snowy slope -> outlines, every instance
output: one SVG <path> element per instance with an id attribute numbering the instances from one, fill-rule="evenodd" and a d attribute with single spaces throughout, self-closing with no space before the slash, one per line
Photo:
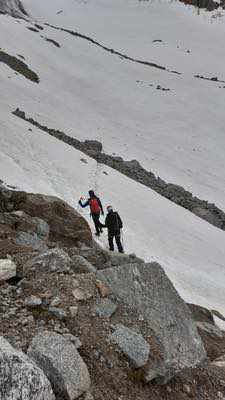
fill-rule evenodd
<path id="1" fill-rule="evenodd" d="M 92 187 L 99 192 L 105 204 L 113 204 L 119 211 L 125 222 L 124 236 L 126 251 L 134 251 L 146 260 L 158 260 L 164 267 L 183 297 L 188 301 L 214 308 L 225 314 L 224 286 L 225 264 L 224 233 L 141 185 L 104 166 L 100 167 L 92 160 L 77 151 L 36 129 L 11 114 L 17 106 L 40 122 L 83 140 L 93 138 L 101 141 L 106 152 L 115 153 L 129 159 L 137 158 L 145 167 L 150 168 L 164 179 L 177 183 L 224 208 L 225 185 L 224 150 L 224 113 L 223 108 L 225 89 L 220 89 L 221 84 L 193 78 L 196 73 L 225 79 L 223 75 L 222 33 L 224 28 L 221 23 L 210 25 L 207 19 L 198 18 L 182 5 L 130 1 L 99 1 L 26 0 L 22 3 L 44 28 L 42 32 L 31 32 L 26 28 L 32 24 L 0 15 L 0 32 L 3 39 L 1 47 L 7 53 L 15 56 L 22 55 L 29 67 L 39 75 L 40 83 L 33 83 L 15 72 L 4 64 L 0 64 L 1 89 L 0 108 L 0 158 L 1 178 L 10 184 L 32 191 L 56 194 L 76 206 L 78 197 Z M 121 59 L 84 40 L 43 25 L 43 21 L 60 26 L 80 31 L 95 38 L 100 42 L 124 53 L 163 65 L 167 68 L 179 70 L 182 76 Z M 40 35 L 57 41 L 62 47 L 58 48 L 43 39 Z M 165 92 L 156 89 L 157 84 L 172 90 Z M 164 43 L 152 43 L 153 39 L 162 39 Z M 88 164 L 81 163 L 80 158 L 87 158 Z M 86 210 L 83 215 L 89 220 Z"/>
<path id="2" fill-rule="evenodd" d="M 80 103 L 86 107 L 85 121 L 79 124 L 79 135 L 87 137 L 103 137 L 105 150 L 117 153 L 130 159 L 137 158 L 147 168 L 151 169 L 158 175 L 171 182 L 180 184 L 202 198 L 214 202 L 224 209 L 224 199 L 225 195 L 224 176 L 225 172 L 224 151 L 225 143 L 223 106 L 225 98 L 225 90 L 218 87 L 225 85 L 194 78 L 196 74 L 225 80 L 223 41 L 225 26 L 222 19 L 212 24 L 203 12 L 203 16 L 198 16 L 193 7 L 189 9 L 179 2 L 141 2 L 134 0 L 97 1 L 63 0 L 39 2 L 25 0 L 26 7 L 41 20 L 66 28 L 73 29 L 90 36 L 109 47 L 141 59 L 151 61 L 181 73 L 177 75 L 130 63 L 107 54 L 87 43 L 80 43 L 80 39 L 73 39 L 70 43 L 70 56 L 76 76 L 71 75 L 72 104 L 76 104 L 75 109 L 64 109 L 65 116 L 64 127 L 70 129 L 71 121 L 80 119 Z M 166 88 L 171 88 L 170 92 L 157 91 L 155 88 L 158 84 Z M 69 39 L 68 34 L 59 33 L 58 40 L 62 35 L 68 44 Z M 158 39 L 163 43 L 152 42 Z M 85 87 L 82 79 L 85 75 Z M 118 137 L 120 148 L 118 152 Z"/>
<path id="3" fill-rule="evenodd" d="M 215 308 L 225 314 L 224 290 L 225 268 L 223 262 L 225 258 L 224 232 L 215 228 L 182 208 L 175 205 L 144 186 L 136 183 L 108 167 L 98 167 L 95 161 L 85 156 L 87 164 L 82 162 L 83 154 L 33 128 L 32 132 L 27 131 L 30 126 L 23 121 L 17 120 L 15 116 L 10 116 L 4 127 L 5 137 L 1 134 L 0 141 L 1 154 L 0 163 L 1 175 L 5 181 L 31 191 L 48 193 L 62 197 L 75 207 L 80 194 L 86 194 L 88 188 L 93 187 L 97 189 L 104 201 L 104 205 L 113 204 L 119 211 L 125 223 L 124 235 L 125 249 L 128 253 L 134 251 L 140 256 L 148 260 L 155 260 L 161 263 L 183 297 L 190 302 L 195 302 L 210 308 Z M 79 209 L 90 223 L 88 211 Z M 103 243 L 107 244 L 106 232 L 103 237 Z M 107 176 L 102 172 L 107 172 Z"/>

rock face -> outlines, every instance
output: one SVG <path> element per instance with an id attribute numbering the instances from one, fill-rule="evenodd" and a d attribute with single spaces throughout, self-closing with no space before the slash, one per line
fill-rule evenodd
<path id="1" fill-rule="evenodd" d="M 19 252 L 24 252 L 36 250 L 43 251 L 47 249 L 47 245 L 49 234 L 49 226 L 45 221 L 39 218 L 33 218 L 22 211 L 12 211 L 14 209 L 14 205 L 11 201 L 11 197 L 12 195 L 10 191 L 6 192 L 8 197 L 2 196 L 2 193 L 0 189 L 0 211 L 3 209 L 12 210 L 9 212 L 0 212 L 0 257 L 4 257 L 8 254 L 13 254 Z"/>
<path id="2" fill-rule="evenodd" d="M 79 241 L 89 243 L 92 241 L 92 237 L 90 229 L 86 221 L 71 207 L 66 203 L 56 197 L 50 196 L 27 194 L 25 200 L 25 201 L 20 204 L 20 208 L 33 217 L 38 217 L 45 220 L 49 224 L 50 230 L 50 240 L 58 241 L 67 245 L 71 245 Z"/>
<path id="3" fill-rule="evenodd" d="M 19 232 L 17 235 L 17 237 L 15 239 L 15 244 L 20 246 L 29 247 L 33 249 L 34 250 L 45 251 L 48 249 L 45 243 L 40 239 L 36 233 L 23 232 Z"/>
<path id="4" fill-rule="evenodd" d="M 70 269 L 71 260 L 67 253 L 61 249 L 55 248 L 56 249 L 49 250 L 29 260 L 24 266 L 24 271 L 25 275 L 28 271 L 34 271 L 38 273 L 41 272 L 47 273 L 51 273 L 55 272 L 62 273 L 68 272 Z"/>
<path id="5" fill-rule="evenodd" d="M 72 261 L 71 265 L 71 269 L 76 273 L 94 273 L 96 272 L 96 268 L 86 259 L 83 257 L 79 255 L 75 255 L 71 257 Z"/>
<path id="6" fill-rule="evenodd" d="M 0 282 L 3 281 L 4 281 L 16 276 L 16 267 L 15 263 L 10 260 L 6 259 L 1 259 L 0 262 Z"/>
<path id="7" fill-rule="evenodd" d="M 196 326 L 201 330 L 206 332 L 207 333 L 212 336 L 215 336 L 221 338 L 223 337 L 223 332 L 215 325 L 209 324 L 211 323 L 203 322 L 196 322 Z"/>
<path id="8" fill-rule="evenodd" d="M 69 340 L 58 334 L 45 332 L 45 333 L 37 335 L 33 340 L 28 352 L 28 353 L 45 373 L 51 383 L 55 393 L 57 396 L 72 400 L 77 398 L 88 391 L 90 386 L 90 377 L 86 365 L 80 356 L 76 348 Z"/>
<path id="9" fill-rule="evenodd" d="M 23 211 L 30 217 L 34 217 L 39 230 L 38 234 L 40 235 L 45 229 L 46 225 L 40 224 L 40 219 L 46 222 L 49 228 L 49 240 L 60 244 L 60 247 L 65 246 L 75 246 L 77 242 L 85 243 L 88 245 L 92 245 L 92 237 L 90 228 L 84 218 L 65 202 L 53 196 L 47 196 L 39 194 L 29 194 L 19 191 L 13 191 L 0 187 L 0 212 Z"/>
<path id="10" fill-rule="evenodd" d="M 110 318 L 116 311 L 118 306 L 109 299 L 101 299 L 101 301 L 96 305 L 95 310 L 95 314 L 100 317 L 106 318 Z"/>
<path id="11" fill-rule="evenodd" d="M 27 14 L 20 0 L 0 0 L 0 13 L 7 14 L 8 14 L 14 17 L 18 17 L 21 18 L 26 16 Z"/>
<path id="12" fill-rule="evenodd" d="M 50 384 L 48 380 L 41 369 L 38 368 L 37 365 L 24 354 L 15 350 L 3 337 L 0 337 L 0 396 L 1 400 L 54 400 L 55 398 Z"/>
<path id="13" fill-rule="evenodd" d="M 117 266 L 134 263 L 142 263 L 145 262 L 141 259 L 136 257 L 135 254 L 129 254 L 131 255 L 116 253 L 116 252 L 114 253 L 110 253 L 110 261 L 112 265 L 113 266 Z"/>
<path id="14" fill-rule="evenodd" d="M 113 334 L 109 338 L 109 340 L 114 343 L 117 344 L 124 354 L 128 357 L 129 361 L 133 364 L 135 368 L 139 368 L 145 366 L 148 361 L 150 350 L 150 346 L 145 339 L 141 335 L 122 325 L 118 325 L 115 330 Z"/>
<path id="15" fill-rule="evenodd" d="M 113 296 L 124 305 L 129 312 L 135 315 L 143 323 L 139 325 L 140 333 L 154 344 L 154 351 L 147 365 L 145 375 L 146 380 L 158 379 L 161 383 L 165 383 L 179 371 L 187 367 L 193 367 L 204 360 L 206 355 L 203 345 L 192 320 L 190 311 L 175 289 L 159 264 L 155 263 L 148 264 L 133 264 L 116 267 L 100 271 L 97 274 L 98 279 L 108 286 Z"/>

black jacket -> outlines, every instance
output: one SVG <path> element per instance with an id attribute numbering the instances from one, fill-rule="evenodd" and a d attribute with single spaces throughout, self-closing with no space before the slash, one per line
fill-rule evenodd
<path id="1" fill-rule="evenodd" d="M 120 229 L 124 226 L 123 225 L 122 221 L 118 213 L 114 211 L 112 211 L 108 213 L 105 220 L 105 226 L 108 230 L 108 233 L 112 235 L 118 234 L 120 233 Z"/>

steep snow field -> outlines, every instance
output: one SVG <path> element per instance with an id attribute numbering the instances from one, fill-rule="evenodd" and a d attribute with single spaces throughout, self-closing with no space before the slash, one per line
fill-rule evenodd
<path id="1" fill-rule="evenodd" d="M 108 1 L 102 0 L 71 0 L 43 1 L 25 0 L 24 3 L 28 10 L 42 21 L 46 21 L 57 26 L 71 29 L 90 36 L 108 47 L 125 53 L 132 57 L 154 62 L 183 74 L 176 75 L 129 62 L 109 54 L 91 44 L 62 32 L 49 34 L 57 37 L 62 47 L 57 56 L 62 57 L 66 63 L 63 67 L 65 80 L 69 77 L 71 92 L 66 91 L 67 104 L 58 104 L 65 116 L 62 126 L 76 136 L 97 138 L 102 139 L 106 151 L 118 153 L 129 159 L 136 158 L 146 167 L 168 181 L 180 184 L 202 198 L 211 201 L 224 208 L 225 189 L 224 180 L 225 174 L 224 149 L 225 145 L 223 104 L 225 99 L 225 89 L 218 88 L 224 84 L 193 78 L 197 74 L 209 77 L 216 77 L 225 81 L 223 41 L 225 30 L 224 18 L 212 24 L 205 15 L 199 16 L 193 8 L 189 8 L 178 2 L 125 0 Z M 167 92 L 156 90 L 157 84 L 172 90 Z M 55 79 L 57 94 L 59 90 L 56 77 L 61 71 L 60 62 Z M 80 115 L 85 109 L 85 118 L 81 121 Z M 57 118 L 57 109 L 50 117 Z M 160 39 L 163 42 L 152 42 Z"/>
<path id="2" fill-rule="evenodd" d="M 75 206 L 80 195 L 92 187 L 102 196 L 104 204 L 113 204 L 119 211 L 125 223 L 124 238 L 126 252 L 133 251 L 147 260 L 155 260 L 161 263 L 181 294 L 186 300 L 217 309 L 225 314 L 224 284 L 225 272 L 225 258 L 224 233 L 141 185 L 106 167 L 97 165 L 92 159 L 49 136 L 10 114 L 18 106 L 39 122 L 83 140 L 93 138 L 101 141 L 106 152 L 120 155 L 127 159 L 135 158 L 162 178 L 181 185 L 204 199 L 214 202 L 224 210 L 225 185 L 224 136 L 224 111 L 225 89 L 219 87 L 225 84 L 197 79 L 193 76 L 198 73 L 208 77 L 216 76 L 225 81 L 223 43 L 224 26 L 219 22 L 210 25 L 208 18 L 198 17 L 183 5 L 175 3 L 142 2 L 131 0 L 97 1 L 24 0 L 23 5 L 44 28 L 40 33 L 27 30 L 31 23 L 0 15 L 0 30 L 2 41 L 2 50 L 13 56 L 23 55 L 28 66 L 38 74 L 41 83 L 33 83 L 15 72 L 4 64 L 0 64 L 1 89 L 0 108 L 0 158 L 1 178 L 8 183 L 30 191 L 56 194 Z M 94 38 L 102 44 L 135 58 L 139 58 L 165 66 L 169 70 L 179 71 L 183 75 L 178 75 L 122 59 L 82 39 L 46 26 L 44 22 L 81 32 Z M 56 40 L 60 45 L 60 49 L 40 36 Z M 168 91 L 157 90 L 156 85 L 172 89 Z M 106 233 L 101 242 L 106 245 Z M 80 158 L 86 158 L 87 164 L 83 163 Z M 164 41 L 152 43 L 156 38 Z M 89 220 L 86 209 L 83 214 Z"/>
<path id="3" fill-rule="evenodd" d="M 225 258 L 224 232 L 215 228 L 182 208 L 175 205 L 144 186 L 136 183 L 113 170 L 104 166 L 98 167 L 95 161 L 77 151 L 34 128 L 32 132 L 28 132 L 29 126 L 26 122 L 18 120 L 13 116 L 9 116 L 8 120 L 4 127 L 5 136 L 1 134 L 0 143 L 1 151 L 4 156 L 0 160 L 1 175 L 7 182 L 35 192 L 44 192 L 62 197 L 75 207 L 80 194 L 86 194 L 88 188 L 94 187 L 100 193 L 105 205 L 112 204 L 118 209 L 125 224 L 124 235 L 125 251 L 130 252 L 135 251 L 139 256 L 149 260 L 154 260 L 161 263 L 181 294 L 187 301 L 194 302 L 225 312 L 224 291 L 225 270 L 223 262 Z M 90 222 L 88 210 L 79 210 Z M 107 244 L 107 237 L 106 232 L 101 240 L 102 244 Z M 83 157 L 87 160 L 87 164 L 82 162 Z"/>

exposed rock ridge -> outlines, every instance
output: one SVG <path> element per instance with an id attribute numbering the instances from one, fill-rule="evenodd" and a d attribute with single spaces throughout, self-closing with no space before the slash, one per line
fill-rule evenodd
<path id="1" fill-rule="evenodd" d="M 19 0 L 0 0 L 0 13 L 3 14 L 7 14 L 13 16 L 11 17 L 19 18 L 23 18 L 27 16 L 28 15 L 21 1 Z"/>

